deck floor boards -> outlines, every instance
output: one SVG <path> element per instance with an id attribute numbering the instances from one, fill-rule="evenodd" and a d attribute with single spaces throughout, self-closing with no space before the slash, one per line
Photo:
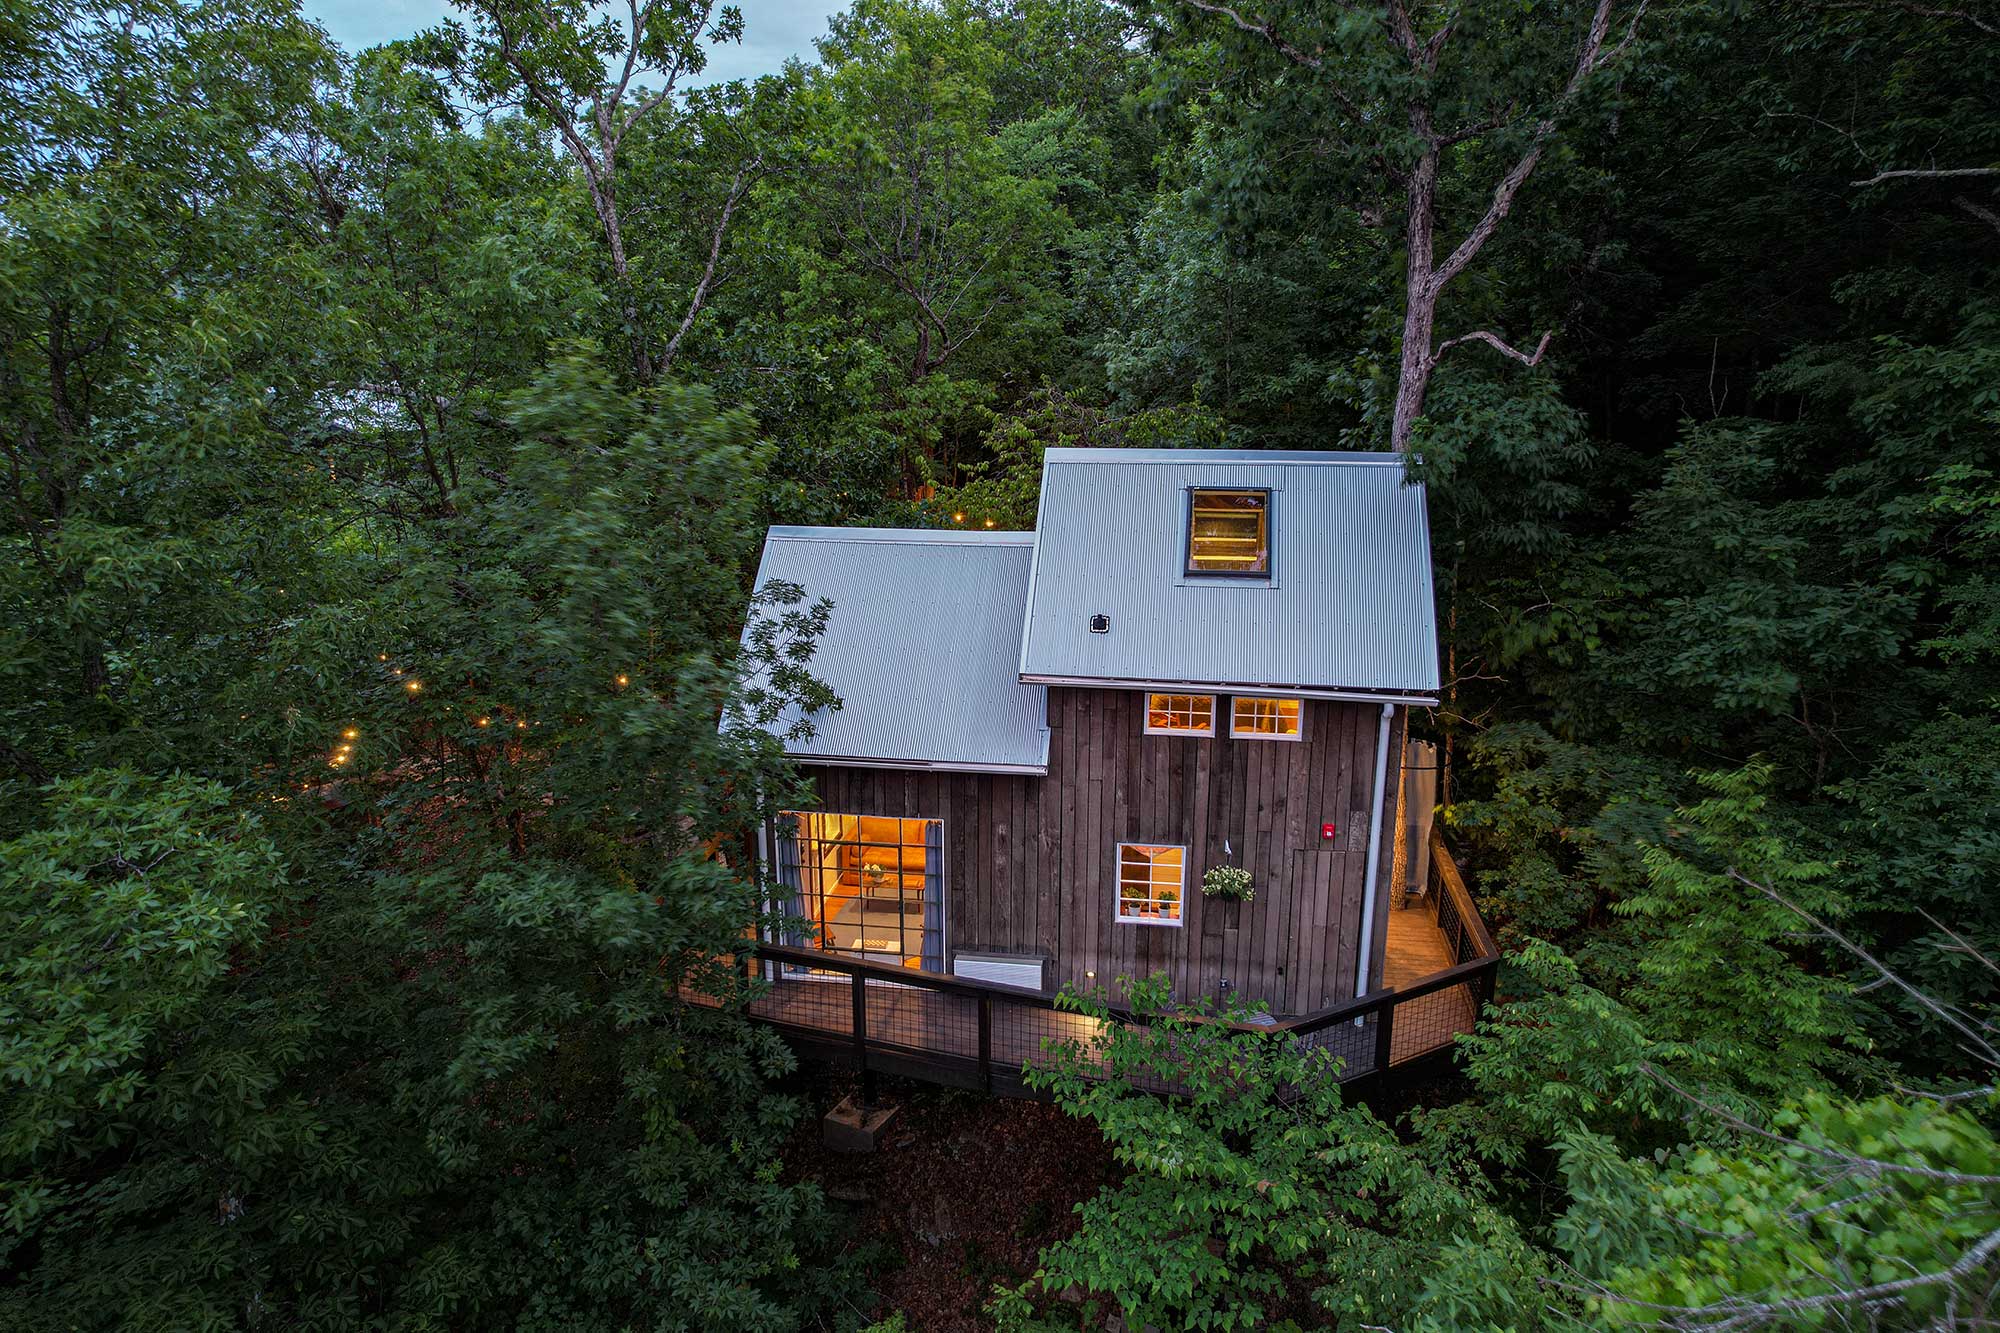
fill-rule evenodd
<path id="1" fill-rule="evenodd" d="M 978 1056 L 978 1001 L 972 997 L 876 982 L 865 990 L 869 1044 L 976 1063 Z M 853 989 L 848 977 L 783 977 L 749 1007 L 752 1016 L 782 1028 L 845 1039 L 852 1033 Z M 1038 1059 L 1045 1039 L 1082 1041 L 1088 1050 L 1098 1044 L 1102 1029 L 1094 1019 L 995 997 L 991 1003 L 990 1052 L 995 1066 L 1016 1069 Z M 1473 1026 L 1474 1006 L 1468 988 L 1456 985 L 1397 1007 L 1390 1063 L 1399 1063 L 1442 1047 Z M 1389 914 L 1384 984 L 1399 991 L 1454 965 L 1447 944 L 1425 904 Z M 1364 1057 L 1358 1048 L 1349 1053 L 1352 1072 L 1362 1072 L 1353 1061 Z"/>

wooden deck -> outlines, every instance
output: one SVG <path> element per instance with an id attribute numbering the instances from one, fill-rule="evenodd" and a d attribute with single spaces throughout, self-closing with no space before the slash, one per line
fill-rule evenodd
<path id="1" fill-rule="evenodd" d="M 866 1028 L 871 1046 L 975 1064 L 980 1061 L 978 998 L 876 980 L 865 987 Z M 822 1034 L 835 1043 L 850 1038 L 853 1030 L 853 1002 L 850 976 L 788 976 L 774 978 L 769 992 L 751 1004 L 752 1016 L 802 1035 Z M 1102 1026 L 1091 1018 L 1039 1008 L 1006 1006 L 989 1022 L 987 1055 L 994 1066 L 1015 1069 L 1038 1061 L 1044 1040 L 1083 1040 L 1087 1049 L 1098 1042 Z M 1449 945 L 1426 903 L 1389 915 L 1384 986 L 1404 991 L 1454 965 Z M 1455 985 L 1420 999 L 1421 1013 L 1404 1017 L 1391 1033 L 1391 1063 L 1400 1063 L 1444 1046 L 1472 1027 L 1476 1009 L 1469 989 Z"/>
<path id="2" fill-rule="evenodd" d="M 1418 903 L 1389 913 L 1383 986 L 1402 991 L 1454 966 L 1455 959 L 1429 903 Z M 1392 1063 L 1397 1063 L 1428 1052 L 1472 1029 L 1475 1017 L 1474 1000 L 1463 986 L 1438 992 L 1428 1003 L 1434 1011 L 1425 1023 L 1401 1022 L 1392 1033 Z"/>
<path id="3" fill-rule="evenodd" d="M 1383 984 L 1393 989 L 1406 989 L 1424 978 L 1446 970 L 1456 962 L 1444 935 L 1437 925 L 1432 911 L 1424 904 L 1413 905 L 1389 913 Z"/>
<path id="4" fill-rule="evenodd" d="M 838 952 L 763 943 L 726 961 L 746 980 L 761 975 L 768 986 L 747 1002 L 749 1015 L 786 1033 L 797 1045 L 829 1058 L 852 1061 L 861 1071 L 865 1098 L 878 1071 L 993 1091 L 1022 1091 L 1024 1067 L 1046 1063 L 1046 1042 L 1079 1043 L 1087 1055 L 1102 1049 L 1103 1024 L 1060 1009 L 1058 995 L 906 968 Z M 1501 955 L 1436 829 L 1432 831 L 1427 893 L 1387 919 L 1385 972 L 1375 990 L 1308 1014 L 1278 1016 L 1268 1029 L 1340 1060 L 1343 1081 L 1383 1075 L 1392 1067 L 1443 1051 L 1472 1029 L 1484 1004 L 1492 999 Z M 687 993 L 691 1002 L 719 1004 L 723 1001 L 697 987 Z M 1184 1091 L 1168 1084 L 1141 1083 L 1162 1092 Z"/>

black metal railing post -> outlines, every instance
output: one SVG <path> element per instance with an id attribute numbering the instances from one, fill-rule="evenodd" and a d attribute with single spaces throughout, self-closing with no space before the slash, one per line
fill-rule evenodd
<path id="1" fill-rule="evenodd" d="M 1393 1043 L 1393 1017 L 1396 1005 L 1392 1001 L 1383 1005 L 1376 1013 L 1377 1027 L 1375 1037 L 1375 1070 L 1379 1072 L 1387 1069 L 1392 1061 Z"/>
<path id="2" fill-rule="evenodd" d="M 857 1064 L 860 1076 L 862 1105 L 864 1109 L 871 1108 L 876 1104 L 874 1075 L 868 1061 L 867 1038 L 866 975 L 857 970 L 851 973 L 852 987 L 852 1033 Z"/>
<path id="3" fill-rule="evenodd" d="M 978 998 L 977 1027 L 978 1063 L 981 1088 L 983 1092 L 990 1093 L 992 1089 L 991 1040 L 991 997 L 982 993 Z"/>

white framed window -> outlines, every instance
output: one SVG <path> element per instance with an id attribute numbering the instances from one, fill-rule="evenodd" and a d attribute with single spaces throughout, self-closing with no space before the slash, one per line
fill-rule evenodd
<path id="1" fill-rule="evenodd" d="M 1296 741 L 1302 739 L 1303 723 L 1303 701 L 1296 699 L 1237 696 L 1232 699 L 1231 720 L 1231 738 L 1270 739 Z"/>
<path id="2" fill-rule="evenodd" d="M 1148 693 L 1145 734 L 1179 735 L 1195 737 L 1209 737 L 1215 735 L 1215 697 L 1209 695 Z"/>
<path id="3" fill-rule="evenodd" d="M 1119 843 L 1116 919 L 1122 923 L 1181 927 L 1184 897 L 1186 850 L 1184 846 L 1134 843 Z"/>

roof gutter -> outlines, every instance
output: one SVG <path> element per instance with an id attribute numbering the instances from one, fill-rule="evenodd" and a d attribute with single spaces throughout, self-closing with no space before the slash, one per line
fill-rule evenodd
<path id="1" fill-rule="evenodd" d="M 1312 687 L 1251 682 L 1179 681 L 1046 675 L 1023 672 L 1019 678 L 1023 684 L 1055 685 L 1076 687 L 1184 693 L 1188 692 L 1238 694 L 1253 692 L 1261 696 L 1282 697 L 1420 707 L 1437 706 L 1437 696 L 1401 692 Z"/>

